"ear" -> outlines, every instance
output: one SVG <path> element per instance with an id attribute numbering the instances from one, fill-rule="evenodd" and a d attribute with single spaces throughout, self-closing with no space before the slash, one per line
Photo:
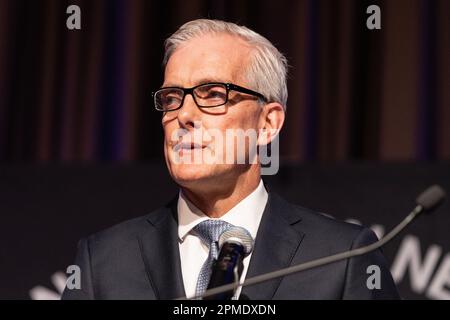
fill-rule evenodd
<path id="1" fill-rule="evenodd" d="M 258 137 L 258 145 L 266 145 L 272 142 L 278 134 L 282 127 L 284 123 L 285 117 L 285 111 L 282 105 L 276 102 L 272 102 L 265 105 L 260 119 L 260 131 Z"/>

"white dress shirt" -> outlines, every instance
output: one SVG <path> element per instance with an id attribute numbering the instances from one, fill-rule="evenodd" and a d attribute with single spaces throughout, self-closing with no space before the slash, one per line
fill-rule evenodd
<path id="1" fill-rule="evenodd" d="M 189 298 L 195 296 L 197 280 L 202 266 L 208 257 L 209 251 L 208 246 L 197 237 L 192 230 L 199 223 L 210 218 L 188 200 L 180 190 L 179 194 L 177 207 L 179 224 L 178 229 L 180 255 L 183 281 L 186 295 Z M 249 231 L 254 240 L 268 199 L 268 194 L 261 179 L 257 188 L 250 194 L 236 205 L 224 215 L 220 219 L 236 226 L 242 227 Z M 244 258 L 243 263 L 244 265 L 240 281 L 244 280 L 247 272 L 252 253 L 250 255 Z M 235 297 L 239 297 L 241 289 L 240 287 L 236 293 Z"/>

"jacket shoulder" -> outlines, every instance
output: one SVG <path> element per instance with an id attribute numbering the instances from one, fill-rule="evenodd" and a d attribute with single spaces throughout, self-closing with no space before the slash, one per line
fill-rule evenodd
<path id="1" fill-rule="evenodd" d="M 145 215 L 127 220 L 105 229 L 90 235 L 86 238 L 89 243 L 96 246 L 100 245 L 104 245 L 108 247 L 113 247 L 118 245 L 122 245 L 128 242 L 132 242 L 134 243 L 137 237 L 144 232 L 148 232 L 149 228 L 153 223 L 157 223 L 171 214 L 170 208 L 167 206 L 163 206 Z"/>
<path id="2" fill-rule="evenodd" d="M 289 202 L 274 194 L 272 196 L 273 202 L 276 206 L 287 214 L 292 221 L 294 217 L 299 220 L 298 227 L 302 232 L 306 234 L 309 239 L 317 243 L 325 244 L 331 248 L 348 250 L 355 240 L 360 237 L 367 239 L 363 242 L 373 242 L 378 240 L 373 231 L 366 227 L 355 224 L 342 221 L 335 218 L 328 214 L 323 213 Z"/>

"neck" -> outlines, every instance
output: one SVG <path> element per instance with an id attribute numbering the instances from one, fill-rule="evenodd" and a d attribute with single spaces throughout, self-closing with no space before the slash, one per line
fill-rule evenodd
<path id="1" fill-rule="evenodd" d="M 231 181 L 222 180 L 214 182 L 214 185 L 204 186 L 200 188 L 194 188 L 182 187 L 183 195 L 206 215 L 211 218 L 220 218 L 242 200 L 254 191 L 258 186 L 260 182 L 260 170 L 258 166 L 256 170 L 251 170 L 245 174 L 239 176 Z"/>

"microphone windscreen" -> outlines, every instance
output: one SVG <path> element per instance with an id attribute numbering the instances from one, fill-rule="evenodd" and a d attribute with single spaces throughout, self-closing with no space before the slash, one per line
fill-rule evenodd
<path id="1" fill-rule="evenodd" d="M 248 255 L 253 249 L 254 241 L 250 233 L 246 229 L 241 227 L 233 226 L 221 234 L 219 238 L 219 248 L 222 248 L 222 245 L 226 242 L 233 242 L 241 244 L 244 248 L 245 255 Z"/>
<path id="2" fill-rule="evenodd" d="M 416 202 L 418 205 L 422 206 L 425 211 L 430 211 L 434 209 L 442 203 L 445 198 L 445 191 L 438 185 L 434 185 L 428 188 L 417 197 Z"/>

